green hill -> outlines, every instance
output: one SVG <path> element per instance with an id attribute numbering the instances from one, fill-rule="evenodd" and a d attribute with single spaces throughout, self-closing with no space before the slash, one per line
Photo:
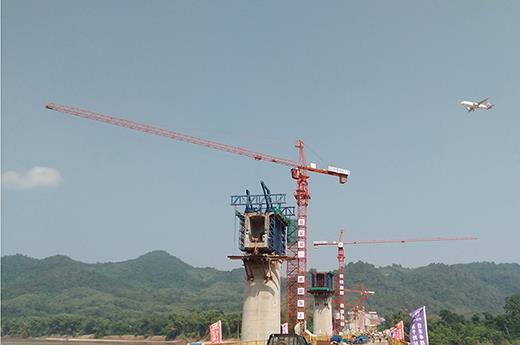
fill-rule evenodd
<path id="1" fill-rule="evenodd" d="M 488 312 L 494 314 L 503 312 L 504 298 L 513 294 L 520 292 L 520 265 L 514 264 L 477 263 L 452 265 L 438 264 L 431 264 L 427 266 L 411 269 L 396 265 L 377 268 L 369 264 L 358 262 L 347 265 L 347 285 L 363 284 L 367 290 L 374 290 L 376 294 L 368 296 L 367 307 L 380 313 L 385 314 L 398 310 L 410 310 L 425 304 L 430 312 L 437 313 L 443 309 L 449 310 L 463 314 L 470 315 L 476 312 Z M 347 298 L 355 296 L 350 293 Z"/>
<path id="2" fill-rule="evenodd" d="M 205 311 L 240 312 L 244 280 L 243 270 L 221 271 L 211 268 L 196 268 L 163 251 L 154 251 L 132 260 L 113 263 L 85 264 L 60 255 L 39 260 L 20 255 L 2 256 L 2 318 L 7 319 L 25 316 L 75 315 L 113 319 L 120 317 L 137 317 L 148 315 L 186 314 Z M 348 264 L 346 270 L 347 287 L 355 288 L 361 282 L 368 289 L 377 291 L 367 299 L 367 308 L 383 315 L 399 310 L 415 308 L 420 305 L 427 305 L 430 312 L 438 313 L 442 308 L 467 315 L 476 312 L 502 313 L 505 297 L 520 292 L 520 264 L 477 263 L 454 265 L 434 264 L 412 269 L 395 265 L 378 268 L 370 264 L 359 262 Z M 347 302 L 356 299 L 356 294 L 347 294 Z"/>
<path id="3" fill-rule="evenodd" d="M 55 256 L 38 260 L 19 255 L 2 257 L 2 318 L 25 316 L 41 316 L 61 314 L 77 314 L 87 316 L 115 317 L 119 315 L 135 316 L 153 314 L 184 313 L 190 311 L 205 310 L 210 308 L 227 312 L 239 310 L 243 284 L 243 272 L 239 269 L 228 272 L 219 271 L 211 268 L 195 268 L 187 264 L 163 251 L 154 251 L 133 260 L 115 263 L 89 264 L 78 262 L 64 256 Z"/>

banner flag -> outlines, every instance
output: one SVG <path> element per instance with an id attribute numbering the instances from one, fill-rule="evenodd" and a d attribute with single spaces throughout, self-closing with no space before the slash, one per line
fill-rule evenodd
<path id="1" fill-rule="evenodd" d="M 389 329 L 389 335 L 391 338 L 395 338 L 396 333 L 396 329 L 397 328 L 393 327 Z"/>
<path id="2" fill-rule="evenodd" d="M 403 322 L 401 319 L 395 326 L 396 331 L 395 332 L 395 336 L 394 338 L 398 341 L 404 341 L 404 327 Z"/>
<path id="3" fill-rule="evenodd" d="M 221 320 L 216 321 L 218 322 L 212 324 L 209 326 L 209 330 L 211 338 L 211 343 L 216 344 L 220 344 L 222 341 L 221 324 Z"/>
<path id="4" fill-rule="evenodd" d="M 284 334 L 288 334 L 289 332 L 289 327 L 288 323 L 283 323 L 281 326 L 281 333 Z"/>
<path id="5" fill-rule="evenodd" d="M 410 345 L 429 345 L 428 339 L 427 322 L 426 315 L 425 306 L 424 306 L 410 313 L 411 319 L 412 317 L 410 328 Z"/>

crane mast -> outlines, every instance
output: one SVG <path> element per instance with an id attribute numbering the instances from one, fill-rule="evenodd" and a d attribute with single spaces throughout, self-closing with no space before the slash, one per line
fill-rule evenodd
<path id="1" fill-rule="evenodd" d="M 337 246 L 337 251 L 338 269 L 337 273 L 334 277 L 334 303 L 333 308 L 334 312 L 333 319 L 333 330 L 340 335 L 345 325 L 345 287 L 345 257 L 344 253 L 343 230 L 341 230 L 338 241 L 314 241 L 312 245 L 316 248 L 323 245 L 330 245 Z"/>
<path id="2" fill-rule="evenodd" d="M 477 240 L 477 238 L 473 236 L 453 237 L 432 237 L 424 238 L 402 239 L 372 240 L 359 240 L 343 241 L 343 235 L 344 231 L 340 230 L 339 241 L 314 241 L 313 245 L 315 249 L 321 246 L 336 246 L 337 248 L 338 272 L 335 279 L 334 296 L 334 304 L 333 309 L 335 310 L 334 323 L 334 330 L 339 334 L 341 333 L 345 324 L 345 291 L 354 292 L 359 292 L 361 296 L 362 307 L 364 308 L 365 295 L 375 293 L 372 291 L 366 291 L 363 286 L 358 290 L 345 289 L 345 260 L 344 245 L 374 244 L 395 243 L 429 242 L 438 241 L 450 241 L 473 240 Z M 357 315 L 357 310 L 355 310 L 355 315 Z"/>
<path id="3" fill-rule="evenodd" d="M 370 294 L 375 294 L 375 291 L 368 290 L 367 291 L 361 283 L 361 285 L 359 289 L 345 289 L 345 291 L 350 292 L 359 293 L 360 297 L 361 310 L 364 311 L 365 311 L 365 304 L 366 296 Z"/>
<path id="4" fill-rule="evenodd" d="M 138 131 L 165 137 L 172 139 L 244 156 L 273 163 L 291 167 L 292 178 L 296 180 L 296 188 L 294 194 L 297 206 L 297 233 L 294 242 L 288 244 L 287 251 L 292 260 L 288 260 L 286 276 L 286 320 L 289 325 L 289 329 L 293 330 L 296 324 L 300 324 L 300 332 L 304 332 L 307 318 L 306 311 L 306 299 L 307 284 L 306 280 L 307 262 L 307 210 L 310 197 L 308 186 L 308 171 L 338 177 L 341 184 L 346 183 L 350 174 L 349 170 L 330 166 L 325 169 L 318 168 L 313 164 L 307 165 L 304 153 L 304 140 L 298 140 L 295 145 L 299 153 L 299 161 L 295 161 L 245 149 L 240 147 L 224 144 L 137 122 L 73 107 L 51 103 L 46 105 L 47 109 L 83 118 L 106 123 Z"/>
<path id="5" fill-rule="evenodd" d="M 348 305 L 352 307 L 353 317 L 354 320 L 358 320 L 359 313 L 360 309 L 364 314 L 366 310 L 365 308 L 365 304 L 366 296 L 369 294 L 375 294 L 375 292 L 366 290 L 362 284 L 361 285 L 359 290 L 353 289 L 345 289 L 346 292 L 351 292 L 358 293 L 360 297 L 359 302 L 355 301 L 353 302 Z M 361 305 L 361 310 L 360 308 Z"/>

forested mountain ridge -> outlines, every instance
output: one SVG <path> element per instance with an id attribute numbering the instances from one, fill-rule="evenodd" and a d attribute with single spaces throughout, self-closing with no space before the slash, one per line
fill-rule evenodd
<path id="1" fill-rule="evenodd" d="M 44 316 L 64 314 L 110 318 L 149 315 L 187 314 L 191 312 L 212 310 L 226 312 L 240 312 L 245 276 L 242 268 L 229 271 L 221 271 L 211 268 L 196 268 L 163 251 L 154 251 L 134 259 L 121 262 L 88 264 L 75 261 L 65 256 L 58 255 L 39 260 L 20 255 L 2 256 L 2 319 L 24 316 Z M 377 268 L 370 264 L 358 262 L 348 264 L 346 268 L 346 285 L 354 289 L 360 282 L 368 289 L 377 291 L 367 299 L 367 308 L 377 311 L 382 315 L 398 310 L 415 308 L 420 305 L 427 305 L 430 312 L 438 313 L 442 308 L 467 314 L 479 312 L 499 313 L 503 312 L 504 298 L 520 291 L 520 264 L 475 263 L 454 265 L 434 264 L 417 268 L 406 268 L 396 265 Z M 358 296 L 349 294 L 346 299 L 352 300 Z"/>
<path id="2" fill-rule="evenodd" d="M 12 317 L 33 315 L 40 316 L 64 313 L 92 316 L 107 316 L 124 315 L 135 316 L 148 313 L 164 314 L 202 310 L 209 308 L 225 311 L 235 311 L 240 309 L 240 297 L 243 290 L 243 273 L 241 269 L 225 272 L 209 268 L 195 268 L 187 264 L 163 251 L 153 251 L 136 259 L 115 263 L 87 264 L 75 261 L 65 256 L 55 256 L 39 260 L 28 258 L 22 255 L 6 256 L 2 258 L 2 317 Z"/>
<path id="3" fill-rule="evenodd" d="M 502 313 L 504 297 L 520 292 L 520 264 L 497 264 L 488 262 L 450 265 L 440 264 L 431 264 L 427 266 L 415 268 L 406 268 L 396 265 L 377 268 L 369 264 L 358 262 L 347 265 L 347 284 L 363 284 L 366 288 L 377 291 L 367 304 L 372 310 L 390 312 L 402 309 L 409 310 L 421 305 L 426 305 L 430 311 L 437 313 L 443 309 L 449 310 L 468 315 L 477 312 Z"/>

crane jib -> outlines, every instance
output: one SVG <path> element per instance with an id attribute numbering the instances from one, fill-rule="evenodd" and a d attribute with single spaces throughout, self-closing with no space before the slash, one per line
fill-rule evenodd
<path id="1" fill-rule="evenodd" d="M 256 160 L 261 160 L 288 166 L 307 171 L 339 177 L 342 184 L 346 182 L 350 172 L 349 170 L 334 167 L 330 166 L 326 169 L 322 169 L 311 166 L 303 166 L 299 163 L 291 160 L 270 155 L 252 151 L 244 148 L 216 142 L 169 130 L 125 119 L 94 112 L 78 108 L 51 103 L 44 106 L 51 110 L 88 119 L 93 120 L 152 134 L 207 147 L 222 151 L 250 157 Z"/>
<path id="2" fill-rule="evenodd" d="M 291 173 L 297 184 L 294 195 L 297 201 L 297 241 L 287 245 L 287 250 L 291 259 L 287 260 L 286 279 L 286 320 L 289 325 L 289 329 L 293 329 L 298 324 L 304 325 L 307 318 L 306 307 L 306 293 L 307 251 L 306 247 L 307 239 L 307 209 L 310 196 L 308 187 L 306 171 L 339 177 L 339 182 L 342 184 L 347 182 L 350 171 L 330 166 L 326 169 L 319 169 L 312 163 L 308 167 L 305 160 L 303 140 L 298 140 L 295 146 L 299 151 L 299 162 L 249 150 L 244 148 L 220 143 L 200 138 L 121 118 L 114 117 L 81 109 L 51 103 L 46 105 L 47 109 L 63 113 L 143 132 L 165 137 L 172 139 L 244 156 L 291 167 Z"/>

